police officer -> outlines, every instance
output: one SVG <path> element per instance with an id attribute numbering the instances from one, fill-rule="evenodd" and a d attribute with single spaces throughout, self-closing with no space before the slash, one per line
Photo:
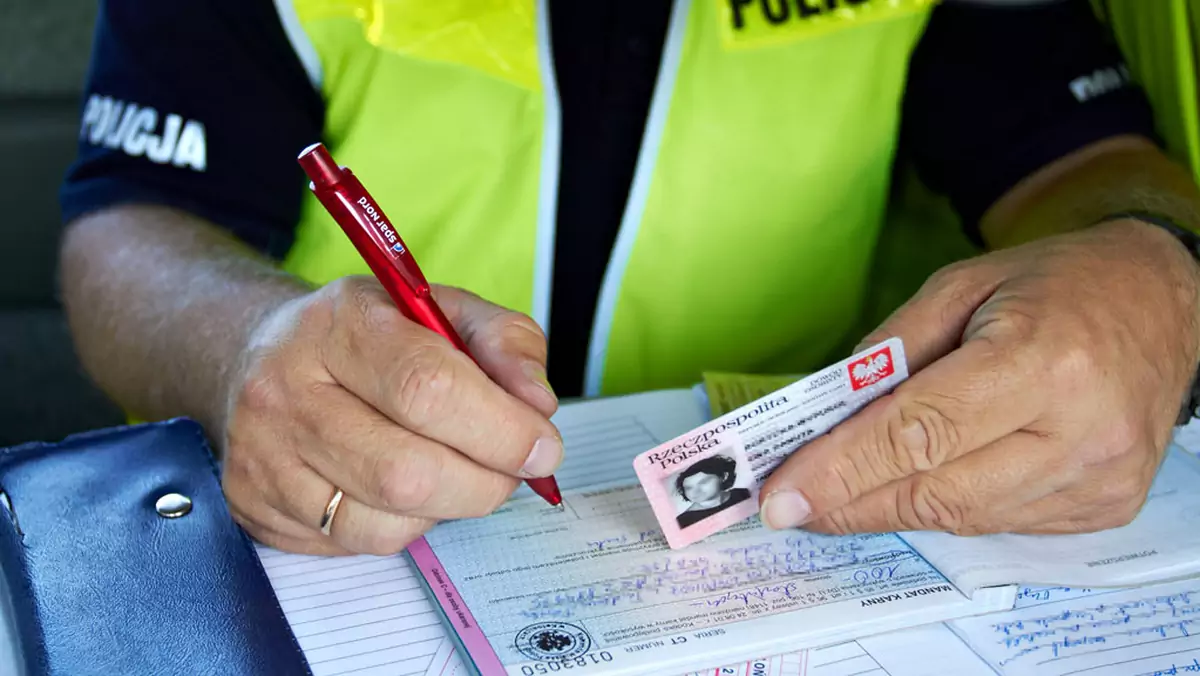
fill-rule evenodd
<path id="1" fill-rule="evenodd" d="M 901 336 L 915 375 L 896 391 L 788 461 L 765 486 L 762 511 L 768 525 L 834 532 L 923 528 L 962 533 L 1083 531 L 1127 523 L 1144 498 L 1200 356 L 1196 315 L 1198 272 L 1186 246 L 1200 203 L 1191 175 L 1160 146 L 1182 155 L 1170 123 L 1184 113 L 1159 96 L 1159 128 L 1132 71 L 1085 0 L 1008 3 L 958 0 L 743 0 L 463 3 L 345 0 L 182 0 L 166 3 L 101 1 L 77 160 L 64 184 L 63 291 L 70 324 L 86 369 L 133 416 L 189 415 L 205 423 L 224 456 L 224 485 L 234 514 L 253 535 L 278 548 L 321 553 L 397 551 L 439 519 L 484 515 L 500 504 L 523 477 L 549 475 L 563 460 L 562 442 L 549 419 L 561 394 L 594 396 L 692 384 L 704 369 L 798 373 L 842 357 L 859 341 Z M 483 369 L 398 313 L 337 227 L 307 193 L 294 157 L 316 139 L 364 178 L 439 287 L 436 293 Z M 1176 62 L 1138 51 L 1142 78 L 1159 83 Z M 1139 16 L 1164 10 L 1166 3 L 1139 2 Z M 1149 36 L 1137 49 L 1175 45 Z"/>

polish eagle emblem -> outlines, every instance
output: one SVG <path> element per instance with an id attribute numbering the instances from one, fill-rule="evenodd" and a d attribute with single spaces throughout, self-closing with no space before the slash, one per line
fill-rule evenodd
<path id="1" fill-rule="evenodd" d="M 864 357 L 854 362 L 849 365 L 849 372 L 851 379 L 852 389 L 857 390 L 876 383 L 894 373 L 893 363 L 890 352 L 890 348 L 884 348 L 879 351 Z"/>

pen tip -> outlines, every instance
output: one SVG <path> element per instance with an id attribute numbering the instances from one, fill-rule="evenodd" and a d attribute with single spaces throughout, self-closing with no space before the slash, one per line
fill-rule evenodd
<path id="1" fill-rule="evenodd" d="M 556 504 L 556 510 L 561 513 L 565 511 L 565 503 L 560 502 L 557 506 Z"/>

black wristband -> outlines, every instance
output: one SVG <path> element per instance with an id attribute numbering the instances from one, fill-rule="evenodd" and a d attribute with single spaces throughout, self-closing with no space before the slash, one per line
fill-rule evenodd
<path id="1" fill-rule="evenodd" d="M 1179 225 L 1169 217 L 1156 213 L 1135 210 L 1111 214 L 1099 220 L 1097 224 L 1119 220 L 1131 219 L 1159 227 L 1171 233 L 1184 245 L 1196 262 L 1200 265 L 1200 235 Z M 1200 367 L 1193 375 L 1186 396 L 1176 421 L 1177 427 L 1186 424 L 1194 417 L 1200 417 Z"/>

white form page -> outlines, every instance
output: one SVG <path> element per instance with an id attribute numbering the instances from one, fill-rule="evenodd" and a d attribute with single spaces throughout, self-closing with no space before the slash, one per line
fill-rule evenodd
<path id="1" fill-rule="evenodd" d="M 259 546 L 259 553 L 316 676 L 387 674 L 391 676 L 461 676 L 466 672 L 425 593 L 411 594 L 420 587 L 404 557 L 372 557 L 330 558 L 293 555 Z M 998 673 L 944 625 L 936 624 L 871 637 L 818 650 L 804 650 L 767 658 L 770 676 L 789 674 L 923 676 L 986 676 Z M 639 447 L 649 439 L 668 439 L 703 422 L 705 416 L 691 404 L 696 399 L 675 391 L 614 399 L 608 409 L 588 414 L 588 405 L 566 405 L 555 417 L 570 453 L 579 463 L 568 462 L 557 476 L 564 487 L 586 484 L 588 471 L 604 470 L 606 480 L 619 480 L 623 471 L 633 472 L 629 463 L 603 463 L 608 438 Z M 1064 589 L 1022 587 L 1018 604 L 1063 599 Z M 1200 422 L 1195 422 L 1177 431 L 1176 443 L 1193 454 L 1200 452 Z M 720 675 L 732 673 L 762 676 L 754 661 L 695 673 Z M 1161 673 L 1200 673 L 1172 662 Z M 1021 673 L 1022 665 L 1007 663 L 1000 674 Z M 584 458 L 599 466 L 584 469 Z M 16 664 L 15 650 L 8 663 Z"/>

